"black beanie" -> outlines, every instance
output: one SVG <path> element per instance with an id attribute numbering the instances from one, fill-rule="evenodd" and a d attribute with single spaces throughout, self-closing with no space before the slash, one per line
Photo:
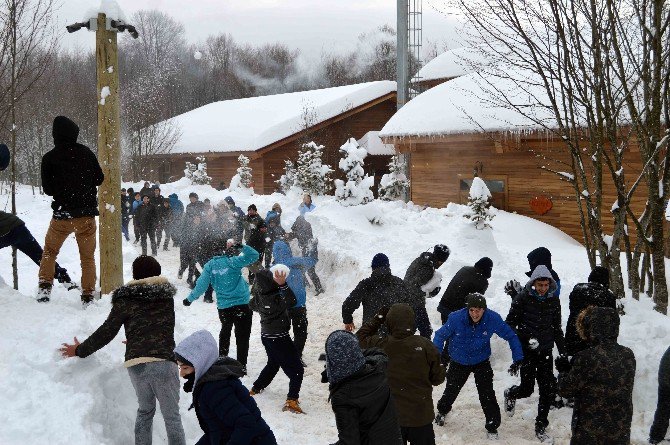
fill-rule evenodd
<path id="1" fill-rule="evenodd" d="M 255 204 L 252 204 L 248 206 L 248 210 L 252 210 L 253 209 L 255 211 L 257 211 L 257 206 L 256 208 Z"/>
<path id="2" fill-rule="evenodd" d="M 373 258 L 371 265 L 371 268 L 374 269 L 381 267 L 390 267 L 390 263 L 388 258 L 385 254 L 381 253 L 377 253 Z"/>
<path id="3" fill-rule="evenodd" d="M 486 278 L 490 278 L 493 266 L 493 263 L 491 259 L 487 257 L 483 257 L 474 264 L 474 267 L 480 271 Z"/>
<path id="4" fill-rule="evenodd" d="M 481 308 L 486 309 L 487 305 L 485 297 L 482 294 L 474 292 L 476 293 L 470 293 L 466 298 L 466 308 Z"/>
<path id="5" fill-rule="evenodd" d="M 157 276 L 161 275 L 161 267 L 158 261 L 154 258 L 150 256 L 142 255 L 135 259 L 132 265 L 133 279 L 138 280 L 150 277 Z"/>
<path id="6" fill-rule="evenodd" d="M 609 271 L 607 268 L 600 266 L 595 266 L 588 278 L 588 281 L 598 283 L 602 285 L 607 288 L 609 288 Z"/>
<path id="7" fill-rule="evenodd" d="M 442 244 L 439 244 L 434 246 L 433 253 L 433 258 L 438 261 L 445 262 L 448 258 L 450 254 L 450 250 L 446 245 Z"/>

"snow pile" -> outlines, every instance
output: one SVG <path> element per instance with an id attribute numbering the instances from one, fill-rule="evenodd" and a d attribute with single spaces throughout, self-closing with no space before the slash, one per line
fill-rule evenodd
<path id="1" fill-rule="evenodd" d="M 374 184 L 374 178 L 366 175 L 363 168 L 364 163 L 364 159 L 367 155 L 367 151 L 359 146 L 357 142 L 354 138 L 350 138 L 345 144 L 340 147 L 340 152 L 344 157 L 340 159 L 339 168 L 345 172 L 347 179 L 346 183 L 341 180 L 335 180 L 336 191 L 335 196 L 340 203 L 345 206 L 349 206 L 363 204 L 372 201 L 375 197 L 370 189 Z"/>
<path id="2" fill-rule="evenodd" d="M 110 96 L 111 94 L 110 88 L 109 86 L 105 86 L 101 89 L 100 94 L 100 99 L 99 103 L 104 106 L 106 102 L 106 98 Z"/>
<path id="3" fill-rule="evenodd" d="M 172 118 L 170 122 L 180 128 L 182 134 L 171 153 L 193 153 L 247 151 L 254 151 L 292 135 L 304 129 L 305 123 L 305 111 L 309 112 L 310 118 L 309 126 L 315 125 L 345 112 L 396 91 L 396 83 L 392 81 L 378 81 L 316 90 L 223 101 L 212 103 Z M 310 109 L 305 110 L 307 103 Z"/>
<path id="4" fill-rule="evenodd" d="M 379 191 L 378 191 L 380 199 L 387 201 L 401 199 L 403 195 L 409 188 L 409 181 L 403 171 L 398 156 L 392 156 L 389 166 L 389 173 L 382 176 L 379 186 Z"/>
<path id="5" fill-rule="evenodd" d="M 186 160 L 186 167 L 184 171 L 185 177 L 187 179 L 194 185 L 206 185 L 211 183 L 212 178 L 207 175 L 207 166 L 205 157 L 196 157 L 197 165 Z"/>
<path id="6" fill-rule="evenodd" d="M 480 230 L 491 227 L 489 223 L 495 216 L 495 212 L 491 207 L 489 201 L 491 197 L 491 194 L 484 180 L 478 177 L 474 177 L 469 192 L 468 204 L 469 210 L 464 216 L 465 218 L 470 220 L 473 222 L 476 229 Z"/>
<path id="7" fill-rule="evenodd" d="M 287 186 L 294 186 L 312 195 L 323 195 L 329 192 L 331 189 L 332 180 L 330 176 L 333 171 L 329 165 L 322 164 L 322 160 L 324 145 L 319 145 L 312 141 L 308 143 L 302 144 L 298 152 L 298 158 L 295 165 L 295 181 L 290 185 L 290 173 L 288 169 L 288 160 L 286 165 L 287 171 L 284 180 Z"/>
<path id="8" fill-rule="evenodd" d="M 358 140 L 358 144 L 367 151 L 368 155 L 395 155 L 395 149 L 394 145 L 390 144 L 384 144 L 379 136 L 379 131 L 368 131 L 362 138 Z"/>
<path id="9" fill-rule="evenodd" d="M 487 60 L 479 50 L 467 47 L 463 47 L 447 51 L 437 56 L 420 69 L 416 76 L 419 81 L 435 80 L 442 79 L 449 79 L 462 76 L 467 74 L 481 70 L 482 66 L 487 64 Z"/>
<path id="10" fill-rule="evenodd" d="M 342 207 L 332 196 L 315 196 L 316 211 L 305 214 L 320 242 L 317 269 L 327 293 L 314 297 L 314 288 L 308 288 L 309 335 L 304 356 L 307 366 L 299 400 L 308 415 L 296 416 L 282 412 L 288 381 L 281 372 L 256 401 L 280 443 L 319 444 L 337 442 L 334 416 L 328 402 L 328 386 L 319 382 L 324 363 L 316 361 L 330 332 L 342 328 L 341 303 L 360 280 L 369 276 L 372 257 L 381 251 L 389 257 L 393 274 L 402 277 L 413 259 L 439 242 L 449 245 L 452 254 L 440 270 L 445 285 L 462 266 L 470 266 L 485 255 L 495 262 L 486 296 L 488 308 L 506 316 L 512 300 L 502 291 L 506 280 L 527 281 L 527 252 L 541 245 L 549 248 L 564 291 L 561 297 L 563 325 L 568 318 L 568 293 L 575 284 L 586 281 L 590 269 L 583 247 L 562 232 L 531 218 L 500 211 L 488 230 L 477 230 L 462 216 L 469 208 L 451 203 L 446 209 L 426 208 L 398 201 L 375 201 L 363 206 Z M 37 266 L 19 252 L 20 292 L 0 285 L 1 322 L 0 327 L 0 354 L 6 369 L 0 375 L 0 405 L 5 406 L 0 441 L 3 445 L 36 444 L 133 444 L 133 425 L 137 407 L 136 396 L 123 364 L 125 347 L 123 331 L 107 346 L 87 359 L 61 359 L 56 348 L 76 336 L 82 341 L 105 321 L 110 309 L 109 295 L 82 311 L 78 294 L 56 285 L 51 304 L 36 304 Z M 626 298 L 626 315 L 621 318 L 620 343 L 633 349 L 637 359 L 632 444 L 645 444 L 656 404 L 658 363 L 670 340 L 670 320 L 652 310 L 653 303 L 643 295 L 641 302 Z M 215 306 L 198 301 L 186 308 L 179 302 L 191 292 L 184 280 L 176 280 L 180 252 L 171 246 L 169 252 L 158 252 L 164 275 L 177 287 L 175 302 L 177 343 L 195 330 L 207 329 L 216 337 L 221 326 Z M 472 376 L 458 397 L 444 427 L 435 427 L 437 443 L 488 445 L 476 389 Z M 254 202 L 263 215 L 276 202 L 283 206 L 282 225 L 288 232 L 299 213 L 300 195 L 245 195 L 233 190 L 218 191 L 208 185 L 193 185 L 184 177 L 177 182 L 160 185 L 164 196 L 175 193 L 186 203 L 189 192 L 211 199 L 213 206 L 230 194 L 242 209 Z M 535 444 L 534 425 L 538 400 L 537 391 L 528 399 L 519 400 L 514 418 L 503 417 L 500 432 L 500 443 Z M 43 241 L 49 223 L 50 199 L 33 195 L 29 187 L 19 187 L 17 204 L 21 217 L 38 241 Z M 507 343 L 494 336 L 491 357 L 496 395 L 501 405 L 504 389 L 520 381 L 506 373 L 512 359 Z M 248 371 L 242 382 L 249 388 L 267 361 L 260 339 L 260 325 L 256 314 L 252 328 Z M 569 443 L 572 409 L 551 410 L 549 432 L 560 445 Z M 188 411 L 193 395 L 180 392 L 180 405 L 187 443 L 195 443 L 202 434 L 193 410 Z M 66 240 L 57 261 L 79 282 L 80 278 L 79 256 L 73 236 Z M 131 278 L 131 263 L 139 253 L 139 247 L 123 241 L 124 280 Z M 153 432 L 154 443 L 167 443 L 162 416 L 157 408 Z M 439 327 L 438 298 L 427 299 L 427 310 L 434 330 Z M 11 265 L 11 248 L 0 249 L 0 264 Z M 11 267 L 1 267 L 0 278 L 11 283 Z M 445 388 L 442 384 L 432 392 L 435 403 Z M 370 224 L 369 217 L 382 217 L 383 224 Z M 360 327 L 361 310 L 354 313 L 354 323 Z M 123 187 L 141 188 L 142 183 L 123 183 Z M 233 339 L 230 355 L 234 357 L 236 350 Z"/>
<path id="11" fill-rule="evenodd" d="M 127 23 L 128 21 L 123 11 L 120 7 L 116 0 L 101 0 L 100 4 L 98 8 L 91 8 L 87 10 L 83 18 L 84 21 L 87 21 L 92 18 L 97 18 L 98 14 L 102 13 L 106 15 L 106 18 L 116 20 L 120 20 Z"/>

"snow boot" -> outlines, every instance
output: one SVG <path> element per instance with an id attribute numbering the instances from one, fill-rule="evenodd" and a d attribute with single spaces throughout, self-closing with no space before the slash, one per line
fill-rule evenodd
<path id="1" fill-rule="evenodd" d="M 315 295 L 316 296 L 317 296 L 325 292 L 323 288 L 320 288 L 316 290 Z"/>
<path id="2" fill-rule="evenodd" d="M 556 395 L 554 400 L 552 402 L 550 408 L 551 410 L 555 410 L 560 409 L 566 406 L 564 399 L 557 395 Z"/>
<path id="3" fill-rule="evenodd" d="M 496 431 L 487 431 L 487 439 L 492 440 L 498 440 L 499 438 L 498 432 Z"/>
<path id="4" fill-rule="evenodd" d="M 504 391 L 504 407 L 508 417 L 513 417 L 515 410 L 516 399 L 513 398 L 509 395 L 511 388 L 509 388 Z"/>
<path id="5" fill-rule="evenodd" d="M 41 303 L 45 303 L 50 301 L 50 297 L 52 288 L 52 284 L 48 283 L 40 283 L 39 286 L 37 296 L 37 301 Z"/>
<path id="6" fill-rule="evenodd" d="M 94 298 L 94 296 L 90 294 L 82 294 L 81 297 L 81 301 L 84 308 L 88 307 L 93 302 Z"/>
<path id="7" fill-rule="evenodd" d="M 546 426 L 540 423 L 536 423 L 535 428 L 536 437 L 540 440 L 541 443 L 545 443 L 551 445 L 553 444 L 553 438 L 546 433 Z"/>
<path id="8" fill-rule="evenodd" d="M 183 272 L 178 272 L 177 278 L 180 280 L 183 279 Z"/>
<path id="9" fill-rule="evenodd" d="M 300 406 L 298 399 L 287 399 L 282 410 L 284 412 L 288 411 L 289 412 L 297 414 L 306 414 L 302 409 Z"/>
<path id="10" fill-rule="evenodd" d="M 78 289 L 78 285 L 75 283 L 73 283 L 68 273 L 67 272 L 63 272 L 61 273 L 56 275 L 55 277 L 57 281 L 61 284 L 69 291 L 74 289 Z"/>
<path id="11" fill-rule="evenodd" d="M 445 422 L 446 414 L 445 414 L 438 412 L 438 413 L 436 416 L 434 421 L 436 425 L 440 426 L 444 426 Z"/>

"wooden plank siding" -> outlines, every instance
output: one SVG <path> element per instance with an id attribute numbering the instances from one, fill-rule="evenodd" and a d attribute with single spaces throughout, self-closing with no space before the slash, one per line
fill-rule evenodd
<path id="1" fill-rule="evenodd" d="M 310 132 L 302 132 L 256 151 L 243 153 L 251 159 L 255 191 L 261 194 L 270 194 L 278 188 L 276 182 L 284 173 L 284 160 L 296 160 L 299 147 L 302 143 L 312 141 L 325 146 L 323 158 L 323 162 L 335 170 L 334 178 L 344 178 L 338 167 L 340 157 L 339 148 L 350 137 L 360 139 L 369 131 L 380 130 L 396 111 L 396 101 L 395 94 L 389 94 L 380 99 L 343 113 L 317 125 Z M 183 177 L 185 161 L 194 162 L 199 153 L 191 154 L 168 154 L 152 156 L 148 161 L 155 177 L 163 183 Z M 221 181 L 227 188 L 239 165 L 236 159 L 241 152 L 233 153 L 203 153 L 207 161 L 208 175 L 212 177 L 212 185 L 217 187 Z M 368 156 L 365 161 L 365 171 L 369 174 L 375 174 L 377 185 L 382 174 L 387 172 L 387 166 L 390 160 L 390 156 Z"/>
<path id="2" fill-rule="evenodd" d="M 505 210 L 528 216 L 557 227 L 579 241 L 583 242 L 579 213 L 572 185 L 544 167 L 557 171 L 570 171 L 566 165 L 561 166 L 557 161 L 570 162 L 570 156 L 562 140 L 554 139 L 538 133 L 516 138 L 479 134 L 443 136 L 438 139 L 417 139 L 407 138 L 396 143 L 398 151 L 411 152 L 411 199 L 415 204 L 436 207 L 445 207 L 448 202 L 463 202 L 468 194 L 459 193 L 459 176 L 472 178 L 475 165 L 479 162 L 482 166 L 480 176 L 484 179 L 506 178 L 507 182 L 507 202 Z M 602 210 L 608 214 L 616 198 L 616 194 L 611 177 L 608 172 L 603 179 L 603 193 Z M 636 153 L 631 153 L 624 165 L 624 171 L 630 184 L 641 170 L 641 163 Z M 530 207 L 530 200 L 541 195 L 551 198 L 553 208 L 544 215 L 537 215 Z M 646 189 L 642 186 L 635 194 L 633 209 L 639 215 L 645 205 Z M 605 231 L 610 232 L 614 229 L 612 218 L 605 216 L 603 220 Z M 629 233 L 634 236 L 634 229 L 631 224 Z M 546 159 L 536 154 L 545 155 Z"/>

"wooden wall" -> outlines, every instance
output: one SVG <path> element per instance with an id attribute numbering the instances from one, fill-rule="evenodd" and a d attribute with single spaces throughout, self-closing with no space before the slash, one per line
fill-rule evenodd
<path id="1" fill-rule="evenodd" d="M 559 228 L 577 240 L 583 242 L 579 213 L 572 185 L 544 167 L 557 171 L 567 171 L 567 167 L 553 160 L 569 162 L 569 154 L 562 141 L 538 134 L 520 138 L 475 134 L 446 136 L 437 141 L 413 142 L 407 139 L 396 147 L 411 154 L 411 199 L 416 204 L 443 208 L 449 202 L 458 202 L 467 199 L 467 193 L 458 194 L 460 177 L 472 178 L 476 163 L 482 163 L 480 176 L 484 179 L 499 179 L 507 181 L 507 204 L 505 210 L 529 216 Z M 543 215 L 536 214 L 530 207 L 530 200 L 542 195 L 551 199 L 553 206 L 549 212 Z M 603 211 L 609 212 L 617 197 L 610 177 L 604 179 Z M 635 178 L 641 169 L 638 153 L 630 153 L 624 165 L 625 174 Z M 633 207 L 639 213 L 644 206 L 647 191 L 643 188 L 637 191 Z M 611 231 L 613 226 L 611 218 L 604 218 L 606 231 Z"/>

